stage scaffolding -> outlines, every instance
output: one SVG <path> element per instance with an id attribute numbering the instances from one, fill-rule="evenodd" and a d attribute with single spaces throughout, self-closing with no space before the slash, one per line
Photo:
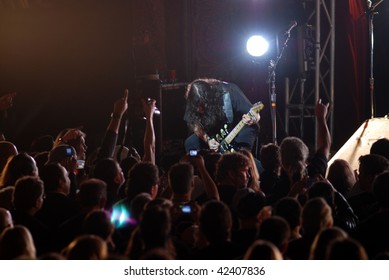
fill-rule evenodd
<path id="1" fill-rule="evenodd" d="M 303 2 L 306 16 L 306 23 L 300 26 L 298 31 L 299 71 L 298 77 L 288 77 L 285 81 L 285 131 L 287 135 L 299 137 L 303 139 L 311 139 L 317 149 L 317 136 L 318 138 L 317 123 L 315 117 L 315 104 L 321 98 L 325 103 L 330 102 L 328 120 L 329 130 L 333 138 L 334 92 L 334 75 L 335 53 L 335 0 L 308 0 Z M 292 133 L 292 126 L 294 129 Z"/>

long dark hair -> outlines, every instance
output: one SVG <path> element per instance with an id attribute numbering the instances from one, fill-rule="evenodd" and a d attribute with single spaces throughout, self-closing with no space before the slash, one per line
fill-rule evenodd
<path id="1" fill-rule="evenodd" d="M 186 119 L 190 128 L 194 131 L 196 125 L 200 125 L 205 131 L 209 132 L 220 128 L 221 126 L 226 120 L 225 114 L 223 110 L 223 101 L 222 97 L 224 93 L 222 86 L 222 81 L 214 79 L 197 79 L 188 85 L 185 96 L 187 100 L 186 115 Z M 199 114 L 197 110 L 200 105 L 203 105 L 205 110 L 205 114 Z"/>

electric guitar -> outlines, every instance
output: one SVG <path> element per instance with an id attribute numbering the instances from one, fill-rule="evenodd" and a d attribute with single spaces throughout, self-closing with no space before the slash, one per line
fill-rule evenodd
<path id="1" fill-rule="evenodd" d="M 231 144 L 233 140 L 244 126 L 245 126 L 245 124 L 242 119 L 232 130 L 231 132 L 228 132 L 228 127 L 226 123 L 222 129 L 220 129 L 220 133 L 215 136 L 215 140 L 220 143 L 219 146 L 218 151 L 219 153 L 223 153 L 227 151 L 234 151 L 234 148 L 232 144 Z M 253 105 L 253 106 L 248 113 L 249 115 L 253 117 L 257 114 L 262 110 L 264 106 L 262 102 L 258 102 Z"/>

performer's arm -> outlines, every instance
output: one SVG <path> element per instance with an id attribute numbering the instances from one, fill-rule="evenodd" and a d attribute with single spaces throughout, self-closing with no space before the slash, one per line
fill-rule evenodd
<path id="1" fill-rule="evenodd" d="M 211 138 L 210 137 L 200 125 L 195 125 L 194 128 L 194 132 L 196 135 L 198 137 L 203 141 L 208 144 L 209 148 L 214 151 L 218 151 L 219 145 L 219 144 L 215 139 Z"/>

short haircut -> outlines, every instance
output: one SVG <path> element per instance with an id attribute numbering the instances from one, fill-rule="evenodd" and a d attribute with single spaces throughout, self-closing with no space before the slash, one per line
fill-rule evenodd
<path id="1" fill-rule="evenodd" d="M 159 180 L 159 173 L 158 169 L 154 164 L 147 162 L 138 162 L 130 169 L 129 174 L 127 188 L 127 192 L 128 198 L 132 199 L 134 197 L 138 194 L 143 192 L 150 193 L 152 186 L 158 184 Z"/>
<path id="2" fill-rule="evenodd" d="M 115 184 L 114 179 L 117 174 L 118 170 L 118 164 L 114 159 L 110 158 L 105 158 L 96 162 L 93 168 L 92 177 L 95 178 L 100 179 L 107 183 L 109 185 L 113 185 Z"/>
<path id="3" fill-rule="evenodd" d="M 34 176 L 25 176 L 19 179 L 18 179 L 15 185 L 15 188 L 13 196 L 13 203 L 16 210 L 20 210 L 24 211 L 32 208 L 36 205 L 36 201 L 44 192 L 44 185 L 43 181 L 39 178 Z"/>
<path id="4" fill-rule="evenodd" d="M 388 170 L 389 166 L 389 160 L 384 157 L 380 155 L 374 154 L 368 154 L 359 157 L 359 162 L 360 174 L 363 173 L 366 175 L 375 176 L 382 172 Z"/>
<path id="5" fill-rule="evenodd" d="M 377 154 L 383 156 L 389 160 L 389 139 L 387 138 L 381 138 L 373 143 L 370 150 L 370 154 Z"/>
<path id="6" fill-rule="evenodd" d="M 271 242 L 280 249 L 288 242 L 291 233 L 290 228 L 286 220 L 279 216 L 273 216 L 266 219 L 261 223 L 258 236 L 258 239 L 262 239 L 267 240 Z"/>
<path id="7" fill-rule="evenodd" d="M 327 203 L 330 207 L 334 209 L 335 207 L 335 193 L 333 188 L 328 182 L 322 181 L 317 181 L 312 184 L 308 191 L 308 198 L 322 197 Z"/>
<path id="8" fill-rule="evenodd" d="M 276 144 L 270 143 L 269 144 L 262 146 L 260 150 L 260 160 L 262 165 L 265 170 L 271 171 L 277 169 L 280 165 L 280 148 Z"/>
<path id="9" fill-rule="evenodd" d="M 94 206 L 99 205 L 102 199 L 106 200 L 107 196 L 107 184 L 103 181 L 99 179 L 87 179 L 80 184 L 78 196 L 79 202 L 82 206 Z"/>
<path id="10" fill-rule="evenodd" d="M 287 221 L 289 225 L 292 230 L 294 229 L 301 224 L 302 207 L 300 203 L 297 199 L 290 197 L 285 197 L 281 199 L 275 204 L 274 213 L 276 215 L 282 217 Z"/>
<path id="11" fill-rule="evenodd" d="M 45 192 L 47 193 L 55 191 L 59 189 L 60 185 L 60 180 L 64 180 L 65 178 L 64 179 L 63 167 L 58 163 L 51 163 L 42 167 L 39 173 L 40 178 L 41 178 L 44 183 Z"/>
<path id="12" fill-rule="evenodd" d="M 176 163 L 170 168 L 169 173 L 169 182 L 172 189 L 173 193 L 178 194 L 186 194 L 189 192 L 192 185 L 194 174 L 194 169 L 192 165 L 188 163 Z"/>
<path id="13" fill-rule="evenodd" d="M 211 244 L 228 240 L 230 237 L 232 225 L 232 218 L 230 210 L 228 206 L 224 202 L 212 200 L 205 203 L 202 208 L 199 221 L 200 229 L 203 233 L 206 238 Z"/>
<path id="14" fill-rule="evenodd" d="M 264 196 L 259 193 L 255 192 L 247 192 L 240 197 L 237 202 L 237 214 L 240 219 L 246 219 L 253 218 L 257 217 L 258 214 L 265 205 L 265 200 Z M 240 192 L 243 190 L 247 190 L 245 189 L 242 189 L 237 191 Z"/>

